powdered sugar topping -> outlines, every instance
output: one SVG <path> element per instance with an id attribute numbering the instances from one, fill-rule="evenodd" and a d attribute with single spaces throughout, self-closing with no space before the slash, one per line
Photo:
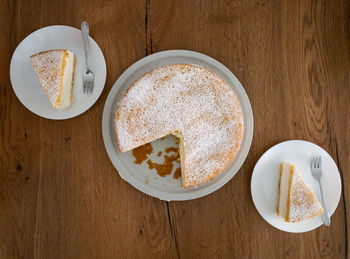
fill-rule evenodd
<path id="1" fill-rule="evenodd" d="M 320 210 L 322 209 L 321 205 L 317 200 L 314 195 L 309 188 L 309 187 L 304 181 L 299 171 L 295 169 L 294 170 L 293 176 L 291 184 L 289 220 L 293 222 L 302 220 L 310 218 L 317 215 L 321 213 Z"/>
<path id="2" fill-rule="evenodd" d="M 50 100 L 54 107 L 57 106 L 56 102 L 59 96 L 60 90 L 60 83 L 62 72 L 62 61 L 64 56 L 64 50 L 51 50 L 36 54 L 30 57 L 31 61 L 36 72 L 42 85 Z"/>
<path id="3" fill-rule="evenodd" d="M 217 75 L 199 66 L 183 64 L 174 64 L 157 68 L 138 79 L 127 91 L 118 106 L 116 118 L 116 135 L 120 150 L 124 152 L 174 132 L 179 132 L 183 139 L 183 144 L 185 151 L 185 167 L 187 184 L 191 186 L 202 183 L 212 178 L 223 170 L 232 160 L 240 145 L 243 131 L 243 122 L 241 109 L 238 99 L 230 86 Z"/>

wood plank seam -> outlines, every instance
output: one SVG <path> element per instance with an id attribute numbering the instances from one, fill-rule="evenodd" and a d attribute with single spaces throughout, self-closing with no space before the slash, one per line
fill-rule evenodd
<path id="1" fill-rule="evenodd" d="M 150 26 L 149 25 L 149 11 L 151 3 L 151 1 L 149 0 L 144 0 L 146 1 L 145 20 L 145 25 L 146 45 L 146 56 L 153 53 L 152 35 Z M 169 225 L 172 236 L 176 249 L 177 257 L 180 259 L 180 255 L 179 250 L 175 229 L 173 227 L 172 220 L 170 214 L 170 205 L 168 201 L 166 201 L 167 211 Z"/>
<path id="2" fill-rule="evenodd" d="M 344 211 L 344 215 L 345 233 L 345 258 L 348 258 L 348 233 L 347 218 L 347 214 L 346 201 L 345 196 L 346 198 L 344 184 L 343 173 L 339 158 L 338 151 L 338 144 L 336 140 L 335 139 L 336 155 L 336 160 L 337 164 L 340 174 L 341 178 L 342 192 L 343 201 Z"/>
<path id="3" fill-rule="evenodd" d="M 148 25 L 148 18 L 149 14 L 150 0 L 144 0 L 146 1 L 145 20 L 145 29 L 146 43 L 146 47 L 145 52 L 146 50 L 146 56 L 153 53 L 152 44 L 152 36 L 150 28 Z"/>
<path id="4" fill-rule="evenodd" d="M 170 205 L 169 203 L 171 202 L 166 201 L 167 209 L 168 218 L 171 234 L 172 232 L 172 237 L 174 241 L 177 253 L 177 255 L 178 259 L 180 259 L 180 256 L 178 244 L 176 236 L 176 233 L 174 227 L 173 228 L 170 212 Z"/>

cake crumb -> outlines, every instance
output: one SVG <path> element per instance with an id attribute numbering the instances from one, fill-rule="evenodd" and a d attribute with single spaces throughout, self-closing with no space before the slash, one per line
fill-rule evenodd
<path id="1" fill-rule="evenodd" d="M 146 160 L 151 153 L 152 155 L 153 149 L 151 143 L 148 143 L 144 145 L 139 147 L 132 150 L 132 153 L 135 159 L 134 163 L 137 164 L 142 164 L 142 162 Z"/>
<path id="2" fill-rule="evenodd" d="M 174 152 L 178 152 L 178 148 L 172 147 L 168 147 L 170 148 L 166 148 L 165 151 L 167 153 Z"/>
<path id="3" fill-rule="evenodd" d="M 173 178 L 175 179 L 179 179 L 177 178 L 181 177 L 181 168 L 177 168 L 174 173 Z"/>
<path id="4" fill-rule="evenodd" d="M 169 156 L 165 155 L 164 158 L 165 160 L 163 164 L 153 163 L 150 159 L 148 160 L 147 161 L 149 168 L 150 169 L 156 169 L 158 175 L 162 177 L 164 177 L 167 175 L 171 174 L 174 166 L 172 162 L 176 161 L 179 155 L 177 154 Z"/>

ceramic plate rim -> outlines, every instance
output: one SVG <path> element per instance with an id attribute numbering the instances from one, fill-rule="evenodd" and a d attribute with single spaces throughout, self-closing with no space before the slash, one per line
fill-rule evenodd
<path id="1" fill-rule="evenodd" d="M 226 184 L 238 171 L 240 169 L 246 158 L 250 149 L 253 135 L 253 115 L 251 106 L 247 95 L 242 85 L 230 70 L 214 59 L 206 55 L 197 52 L 186 50 L 167 50 L 152 54 L 141 59 L 130 66 L 117 80 L 109 92 L 104 108 L 102 122 L 102 128 L 104 144 L 109 157 L 120 176 L 123 179 L 140 191 L 161 200 L 172 201 L 190 200 L 205 196 L 217 190 Z M 234 172 L 227 173 L 220 181 L 214 181 L 204 189 L 196 190 L 189 193 L 169 193 L 156 190 L 150 187 L 146 184 L 141 184 L 132 177 L 132 175 L 127 173 L 127 169 L 120 163 L 117 162 L 117 157 L 114 148 L 112 141 L 113 138 L 110 133 L 110 118 L 112 111 L 112 107 L 118 92 L 118 87 L 123 85 L 124 81 L 133 73 L 142 67 L 158 60 L 166 59 L 175 57 L 180 57 L 198 59 L 205 62 L 219 70 L 227 76 L 231 78 L 237 89 L 235 89 L 236 94 L 238 90 L 242 100 L 239 100 L 246 110 L 249 116 L 247 116 L 246 135 L 245 143 L 242 142 L 240 153 L 240 160 L 236 161 Z M 162 63 L 157 66 L 174 63 L 169 61 L 168 63 Z"/>

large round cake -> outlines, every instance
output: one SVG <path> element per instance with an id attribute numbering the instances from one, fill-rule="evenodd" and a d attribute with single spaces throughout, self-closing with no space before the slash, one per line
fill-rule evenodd
<path id="1" fill-rule="evenodd" d="M 159 67 L 145 74 L 133 83 L 125 93 L 118 105 L 115 121 L 116 141 L 121 152 L 126 152 L 135 148 L 163 137 L 169 134 L 173 134 L 179 137 L 182 184 L 184 188 L 197 186 L 212 179 L 224 170 L 232 161 L 240 146 L 244 127 L 241 108 L 238 99 L 230 86 L 216 74 L 200 66 L 188 64 L 173 64 Z"/>

